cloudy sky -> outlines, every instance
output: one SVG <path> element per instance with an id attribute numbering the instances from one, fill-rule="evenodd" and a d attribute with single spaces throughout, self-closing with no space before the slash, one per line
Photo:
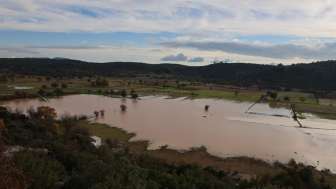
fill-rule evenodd
<path id="1" fill-rule="evenodd" d="M 336 0 L 192 0 L 187 1 L 179 0 L 164 1 L 160 0 L 0 0 L 0 57 L 62 57 L 101 62 L 116 61 L 137 61 L 153 63 L 171 62 L 192 65 L 205 65 L 214 61 L 264 63 L 272 64 L 281 63 L 288 64 L 321 60 L 336 59 Z"/>

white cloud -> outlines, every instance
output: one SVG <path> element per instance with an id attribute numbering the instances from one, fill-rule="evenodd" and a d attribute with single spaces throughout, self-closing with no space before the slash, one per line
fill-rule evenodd
<path id="1" fill-rule="evenodd" d="M 324 60 L 331 59 L 335 59 L 336 51 L 336 43 L 325 43 L 314 46 L 308 46 L 296 44 L 283 44 L 271 45 L 236 42 L 197 42 L 191 41 L 187 42 L 180 42 L 168 42 L 162 43 L 163 46 L 173 48 L 192 48 L 204 51 L 220 51 L 237 54 L 263 57 L 279 59 L 291 59 L 295 58 L 312 59 L 320 59 Z"/>
<path id="2" fill-rule="evenodd" d="M 5 56 L 62 56 L 96 61 L 117 60 L 130 61 L 159 62 L 162 57 L 168 54 L 175 57 L 178 52 L 183 52 L 194 58 L 176 57 L 199 64 L 217 59 L 233 59 L 238 62 L 259 62 L 257 63 L 307 61 L 319 59 L 334 59 L 336 54 L 334 37 L 336 39 L 336 3 L 332 0 L 226 0 L 171 0 L 167 1 L 149 0 L 101 0 L 97 1 L 87 0 L 0 0 L 0 29 L 9 30 L 7 29 L 36 31 L 65 32 L 81 31 L 90 32 L 114 32 L 118 31 L 135 32 L 171 32 L 176 34 L 176 39 L 169 38 L 153 41 L 147 44 L 152 50 L 145 48 L 132 52 L 129 47 L 95 46 L 88 45 L 84 46 L 73 44 L 73 46 L 29 46 L 14 48 L 3 45 L 0 49 L 0 55 Z M 282 44 L 275 44 L 261 40 L 249 43 L 239 40 L 240 35 L 272 35 L 295 36 L 301 39 L 296 41 L 288 41 Z M 317 39 L 328 38 L 332 41 L 310 41 L 310 39 Z M 161 46 L 153 45 L 158 41 L 167 41 Z"/>
<path id="3" fill-rule="evenodd" d="M 184 53 L 180 53 L 176 55 L 169 55 L 162 58 L 161 57 L 161 61 L 165 61 L 176 62 L 180 62 L 187 61 L 188 57 L 183 54 Z"/>
<path id="4" fill-rule="evenodd" d="M 242 1 L 232 0 L 202 0 L 190 1 L 186 0 L 182 1 L 178 0 L 163 1 L 149 0 L 125 0 L 121 1 L 117 0 L 112 1 L 108 0 L 93 1 L 89 0 L 66 0 L 52 1 L 30 0 L 2 0 L 0 6 L 0 29 L 12 29 L 42 31 L 54 31 L 58 32 L 81 31 L 99 32 L 114 31 L 149 32 L 169 31 L 184 34 L 201 33 L 210 36 L 214 34 L 220 35 L 224 33 L 226 35 L 231 33 L 240 34 L 270 34 L 293 35 L 311 37 L 336 37 L 336 27 L 335 23 L 336 9 L 336 4 L 329 0 L 323 0 L 319 1 L 313 0 L 246 0 Z"/>
<path id="5" fill-rule="evenodd" d="M 195 62 L 191 63 L 187 61 L 177 62 L 181 64 L 196 66 L 205 65 L 217 61 L 234 60 L 234 62 L 257 63 L 268 64 L 272 63 L 276 64 L 281 63 L 285 64 L 307 62 L 315 61 L 317 59 L 304 59 L 300 58 L 286 59 L 278 59 L 263 57 L 253 56 L 223 52 L 224 51 L 215 51 L 199 50 L 191 48 L 170 48 L 162 47 L 158 48 L 146 47 L 118 46 L 75 46 L 71 47 L 67 46 L 14 46 L 10 47 L 0 47 L 0 57 L 51 57 L 49 58 L 60 57 L 82 60 L 92 62 L 110 62 L 117 61 L 134 62 L 159 63 L 161 62 L 161 58 L 168 54 L 175 55 L 183 52 L 184 56 L 195 57 L 203 56 L 204 60 L 203 62 Z M 188 58 L 187 60 L 194 59 L 192 58 Z"/>
<path id="6" fill-rule="evenodd" d="M 202 57 L 194 57 L 192 58 L 191 58 L 187 61 L 190 62 L 204 62 L 204 58 Z"/>

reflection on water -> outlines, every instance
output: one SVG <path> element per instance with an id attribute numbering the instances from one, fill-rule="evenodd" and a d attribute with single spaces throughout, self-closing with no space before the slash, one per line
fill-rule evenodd
<path id="1" fill-rule="evenodd" d="M 319 168 L 327 168 L 336 171 L 336 129 L 336 121 L 323 119 L 311 116 L 302 121 L 303 125 L 311 128 L 298 128 L 296 123 L 288 117 L 291 113 L 285 108 L 271 109 L 265 104 L 257 104 L 253 110 L 256 114 L 244 114 L 250 103 L 239 103 L 223 100 L 206 99 L 188 100 L 182 98 L 174 99 L 168 99 L 164 97 L 145 97 L 137 101 L 91 95 L 73 95 L 57 99 L 52 99 L 48 102 L 42 102 L 38 100 L 16 100 L 4 104 L 12 108 L 24 110 L 30 107 L 35 107 L 43 105 L 47 105 L 56 109 L 59 115 L 65 114 L 76 115 L 82 114 L 92 115 L 95 110 L 105 110 L 105 116 L 96 121 L 127 129 L 125 130 L 137 133 L 137 139 L 149 139 L 152 143 L 152 148 L 167 144 L 171 147 L 178 149 L 186 149 L 191 147 L 203 145 L 207 147 L 209 152 L 222 157 L 233 156 L 247 156 L 261 158 L 267 160 L 275 160 L 286 161 L 292 158 L 305 163 L 315 165 L 319 162 Z M 120 112 L 120 104 L 125 104 L 127 108 L 126 112 Z M 205 111 L 204 106 L 209 104 L 209 110 Z M 274 114 L 282 116 L 272 116 L 263 114 Z"/>

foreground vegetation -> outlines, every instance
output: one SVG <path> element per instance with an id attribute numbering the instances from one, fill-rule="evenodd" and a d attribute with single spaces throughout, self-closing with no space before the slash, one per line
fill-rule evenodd
<path id="1" fill-rule="evenodd" d="M 318 172 L 314 167 L 301 165 L 293 161 L 286 165 L 279 163 L 271 165 L 261 161 L 247 158 L 236 158 L 224 160 L 208 155 L 204 148 L 195 148 L 183 153 L 163 147 L 158 150 L 150 150 L 133 147 L 138 146 L 138 142 L 130 142 L 129 140 L 133 135 L 116 128 L 110 128 L 105 125 L 88 123 L 85 117 L 67 117 L 57 120 L 55 110 L 47 107 L 40 107 L 35 110 L 31 109 L 27 115 L 17 112 L 9 112 L 6 108 L 0 107 L 0 161 L 0 188 L 38 188 L 44 189 L 53 188 L 93 188 L 97 189 L 104 188 L 122 189 L 129 188 L 183 188 L 187 189 L 194 188 L 262 188 L 325 189 L 335 187 L 335 176 L 327 170 Z M 251 177 L 246 177 L 233 169 L 232 162 L 250 162 L 252 168 L 256 174 Z M 208 166 L 209 164 L 198 162 L 195 157 L 212 158 L 212 162 L 231 162 L 231 166 Z M 93 145 L 92 134 L 102 137 L 103 143 L 99 148 Z M 267 167 L 267 171 L 260 171 L 261 167 Z"/>

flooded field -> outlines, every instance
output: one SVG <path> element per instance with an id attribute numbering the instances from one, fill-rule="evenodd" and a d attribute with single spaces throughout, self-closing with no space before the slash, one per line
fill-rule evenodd
<path id="1" fill-rule="evenodd" d="M 122 128 L 130 132 L 135 132 L 138 136 L 134 139 L 145 139 L 151 141 L 151 149 L 167 144 L 172 148 L 183 149 L 205 145 L 210 153 L 221 157 L 236 156 L 246 156 L 259 158 L 270 161 L 280 160 L 284 162 L 292 158 L 302 162 L 316 166 L 321 169 L 326 168 L 336 171 L 336 120 L 321 119 L 312 115 L 307 115 L 307 119 L 302 120 L 303 125 L 309 128 L 298 128 L 298 124 L 290 118 L 290 111 L 283 108 L 272 109 L 266 104 L 258 104 L 251 110 L 251 114 L 244 113 L 251 103 L 240 103 L 231 101 L 210 99 L 200 99 L 192 100 L 180 98 L 176 99 L 169 99 L 165 97 L 158 97 L 150 96 L 141 98 L 141 100 L 123 99 L 91 95 L 72 95 L 44 102 L 35 99 L 11 101 L 3 104 L 14 110 L 18 109 L 24 111 L 30 107 L 47 106 L 55 108 L 59 115 L 87 115 L 92 116 L 95 110 L 105 110 L 105 116 L 96 120 L 99 122 Z M 120 112 L 120 104 L 124 104 L 128 107 L 126 112 Z M 204 110 L 204 105 L 209 105 L 209 111 Z"/>

